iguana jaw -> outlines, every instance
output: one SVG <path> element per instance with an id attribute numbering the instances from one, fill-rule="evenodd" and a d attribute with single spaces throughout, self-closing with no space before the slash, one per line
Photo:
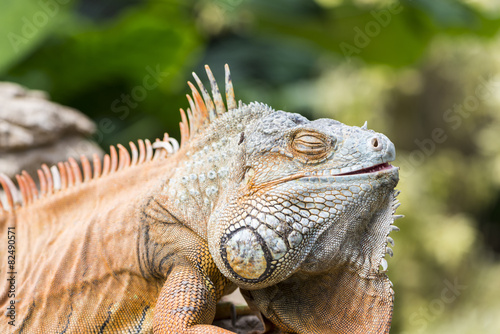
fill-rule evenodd
<path id="1" fill-rule="evenodd" d="M 248 184 L 251 191 L 244 196 L 235 196 L 229 203 L 237 203 L 238 210 L 228 207 L 219 207 L 213 221 L 226 222 L 212 249 L 220 269 L 237 284 L 248 289 L 262 288 L 285 279 L 297 269 L 314 273 L 341 266 L 353 266 L 362 278 L 377 278 L 379 274 L 378 267 L 386 252 L 387 236 L 391 229 L 393 192 L 398 180 L 398 168 L 386 164 L 377 171 L 351 175 L 307 176 L 305 172 L 266 182 L 257 186 Z M 285 262 L 278 265 L 277 261 L 283 258 Z M 309 210 L 310 215 L 304 214 Z"/>
<path id="2" fill-rule="evenodd" d="M 345 168 L 339 169 L 327 169 L 316 171 L 306 172 L 302 174 L 301 181 L 320 182 L 329 183 L 341 181 L 345 180 L 366 179 L 385 174 L 397 173 L 398 168 L 391 165 L 387 162 L 383 163 L 366 167 L 353 167 L 354 171 L 344 172 L 340 172 Z M 284 181 L 288 181 L 285 178 Z"/>
<path id="3" fill-rule="evenodd" d="M 361 169 L 346 174 L 327 176 L 307 176 L 296 180 L 295 182 L 306 183 L 317 192 L 323 192 L 333 186 L 346 191 L 346 195 L 356 190 L 361 192 L 351 194 L 354 203 L 346 205 L 342 204 L 343 215 L 327 223 L 328 227 L 316 242 L 317 251 L 311 250 L 309 263 L 325 263 L 330 262 L 331 266 L 344 265 L 352 266 L 362 277 L 373 278 L 386 277 L 387 263 L 385 259 L 386 254 L 392 255 L 392 249 L 388 248 L 395 242 L 388 236 L 393 230 L 400 230 L 392 223 L 401 216 L 395 215 L 395 211 L 400 202 L 395 198 L 400 192 L 394 190 L 399 178 L 399 168 L 393 166 L 388 163 L 383 163 L 369 168 Z M 338 248 L 341 252 L 328 254 L 320 250 L 332 243 L 339 243 Z M 370 207 L 364 207 L 355 203 L 358 196 L 362 197 L 365 203 L 371 202 Z M 321 271 L 321 268 L 315 268 L 305 265 L 312 271 Z M 325 254 L 325 258 L 319 259 L 316 254 Z M 328 175 L 328 170 L 322 174 Z M 347 183 L 352 186 L 344 187 Z M 339 239 L 340 234 L 344 237 Z"/>
<path id="4" fill-rule="evenodd" d="M 387 162 L 384 163 L 378 164 L 374 166 L 371 166 L 350 172 L 338 174 L 337 176 L 346 175 L 355 175 L 372 173 L 381 171 L 385 171 L 389 170 L 393 168 L 394 167 Z"/>
<path id="5" fill-rule="evenodd" d="M 377 178 L 385 174 L 397 175 L 399 168 L 392 165 L 386 162 L 372 166 L 364 167 L 353 167 L 354 171 L 340 173 L 338 169 L 329 169 L 309 171 L 299 173 L 291 175 L 259 184 L 251 184 L 250 186 L 251 192 L 253 192 L 274 186 L 278 184 L 297 180 L 297 181 L 317 183 L 331 183 L 345 181 L 363 180 L 375 177 Z"/>

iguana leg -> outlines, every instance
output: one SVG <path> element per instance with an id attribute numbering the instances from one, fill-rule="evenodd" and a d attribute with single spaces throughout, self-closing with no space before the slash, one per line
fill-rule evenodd
<path id="1" fill-rule="evenodd" d="M 196 269 L 186 265 L 175 267 L 169 275 L 159 295 L 155 309 L 154 320 L 154 333 L 157 334 L 225 334 L 234 334 L 233 332 L 210 325 L 214 317 L 216 308 L 216 290 L 211 280 Z"/>

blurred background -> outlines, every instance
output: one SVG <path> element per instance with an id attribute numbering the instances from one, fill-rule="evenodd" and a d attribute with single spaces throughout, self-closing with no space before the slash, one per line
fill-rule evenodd
<path id="1" fill-rule="evenodd" d="M 237 98 L 245 102 L 260 101 L 282 110 L 301 113 L 309 118 L 330 117 L 351 125 L 361 126 L 366 119 L 370 128 L 388 135 L 396 145 L 398 154 L 396 165 L 401 166 L 400 199 L 402 205 L 397 211 L 407 217 L 397 221 L 401 231 L 392 235 L 396 242 L 394 258 L 389 260 L 389 274 L 396 292 L 392 333 L 500 333 L 500 2 L 496 0 L 352 0 L 149 0 L 1 0 L 0 8 L 0 81 L 11 81 L 33 89 L 47 91 L 53 101 L 80 110 L 97 124 L 92 139 L 105 150 L 112 144 L 145 138 L 161 137 L 165 130 L 178 139 L 179 108 L 188 106 L 185 96 L 193 69 L 205 79 L 203 64 L 209 64 L 219 81 L 223 81 L 223 64 L 230 64 Z"/>

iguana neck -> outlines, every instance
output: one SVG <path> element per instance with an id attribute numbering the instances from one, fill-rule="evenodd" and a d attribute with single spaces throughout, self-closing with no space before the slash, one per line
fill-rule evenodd
<path id="1" fill-rule="evenodd" d="M 240 180 L 240 175 L 243 176 L 245 162 L 241 144 L 245 136 L 245 129 L 251 125 L 253 121 L 262 115 L 263 111 L 250 104 L 241 106 L 224 114 L 212 122 L 209 126 L 184 148 L 179 151 L 179 162 L 173 171 L 171 176 L 163 186 L 158 189 L 158 194 L 155 198 L 160 203 L 165 203 L 167 211 L 206 240 L 207 238 L 207 226 L 209 218 L 218 202 L 223 201 L 235 185 L 235 180 Z"/>
<path id="2" fill-rule="evenodd" d="M 282 282 L 264 289 L 244 292 L 245 297 L 250 304 L 257 306 L 264 316 L 284 330 L 300 334 L 319 333 L 323 334 L 332 333 L 389 333 L 392 315 L 394 294 L 389 279 L 384 275 L 377 279 L 364 279 L 348 268 L 340 268 L 336 271 L 314 275 L 303 275 L 297 274 Z"/>

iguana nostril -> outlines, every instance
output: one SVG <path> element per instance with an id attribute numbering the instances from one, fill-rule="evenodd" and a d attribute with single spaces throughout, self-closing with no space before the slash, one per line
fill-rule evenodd
<path id="1" fill-rule="evenodd" d="M 377 137 L 372 137 L 369 141 L 370 144 L 372 149 L 376 151 L 378 151 L 382 150 L 383 146 L 381 140 Z"/>

